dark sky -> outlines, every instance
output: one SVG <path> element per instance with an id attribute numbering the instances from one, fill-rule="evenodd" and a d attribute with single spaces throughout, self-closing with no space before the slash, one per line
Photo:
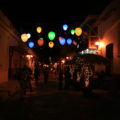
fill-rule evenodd
<path id="1" fill-rule="evenodd" d="M 6 6 L 7 7 L 1 6 L 1 8 L 10 19 L 13 23 L 13 24 L 17 26 L 22 25 L 22 23 L 33 23 L 37 22 L 46 23 L 56 23 L 69 22 L 71 23 L 79 21 L 82 22 L 85 18 L 87 16 L 93 14 L 97 14 L 101 13 L 104 8 L 113 0 L 80 0 L 76 1 L 72 0 L 69 0 L 69 2 L 64 0 L 65 1 L 60 0 L 52 1 L 46 0 L 37 2 L 35 1 L 31 1 L 25 2 L 25 0 L 23 1 L 16 1 L 17 3 L 14 2 L 13 6 L 11 2 L 10 7 Z M 8 2 L 7 4 L 9 4 Z"/>
<path id="2" fill-rule="evenodd" d="M 10 5 L 10 7 L 6 7 L 2 6 L 1 9 L 5 14 L 8 17 L 19 32 L 33 32 L 33 34 L 35 30 L 38 25 L 42 26 L 45 29 L 46 33 L 50 30 L 56 30 L 58 33 L 60 28 L 61 29 L 62 24 L 66 23 L 72 26 L 73 25 L 74 27 L 75 23 L 79 23 L 81 24 L 88 15 L 99 15 L 104 9 L 112 0 L 82 0 L 77 1 L 69 0 L 69 2 L 64 0 L 65 1 L 61 1 L 55 0 L 57 1 L 41 1 L 37 2 L 31 1 L 26 2 L 22 1 L 16 1 L 16 4 L 14 1 L 13 5 Z M 55 49 L 51 50 L 50 50 L 47 48 L 37 48 L 36 46 L 36 49 L 40 54 L 49 56 L 54 51 L 53 57 L 59 55 Z M 47 36 L 45 36 L 45 39 L 47 39 Z M 46 51 L 43 49 L 47 49 Z M 33 39 L 37 39 L 37 36 L 36 38 Z"/>

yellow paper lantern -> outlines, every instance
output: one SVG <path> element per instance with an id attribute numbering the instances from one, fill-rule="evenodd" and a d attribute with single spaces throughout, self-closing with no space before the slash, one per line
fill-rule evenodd
<path id="1" fill-rule="evenodd" d="M 41 27 L 37 27 L 37 32 L 40 33 L 42 32 L 42 28 Z"/>
<path id="2" fill-rule="evenodd" d="M 79 27 L 78 26 L 75 30 L 75 34 L 78 36 L 80 36 L 82 33 L 82 29 Z"/>
<path id="3" fill-rule="evenodd" d="M 52 48 L 54 47 L 54 42 L 50 41 L 48 44 L 49 47 Z"/>
<path id="4" fill-rule="evenodd" d="M 21 36 L 21 40 L 24 42 L 27 42 L 28 38 L 28 35 L 25 33 L 24 32 Z"/>

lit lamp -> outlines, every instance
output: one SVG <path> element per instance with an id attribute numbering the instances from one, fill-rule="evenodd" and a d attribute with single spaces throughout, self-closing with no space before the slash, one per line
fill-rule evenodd
<path id="1" fill-rule="evenodd" d="M 82 34 L 82 29 L 80 27 L 76 27 L 78 28 L 75 28 L 75 33 L 78 37 L 79 36 Z"/>
<path id="2" fill-rule="evenodd" d="M 21 39 L 23 42 L 27 42 L 28 40 L 28 34 L 24 33 L 21 35 Z"/>
<path id="3" fill-rule="evenodd" d="M 97 42 L 99 41 L 95 42 L 95 44 L 97 47 L 97 49 L 101 48 L 105 46 L 103 42 Z"/>
<path id="4" fill-rule="evenodd" d="M 101 48 L 105 46 L 103 42 L 100 42 L 99 47 Z"/>
<path id="5" fill-rule="evenodd" d="M 64 64 L 65 62 L 64 58 L 62 61 L 61 59 L 61 63 Z"/>
<path id="6" fill-rule="evenodd" d="M 49 47 L 52 48 L 54 47 L 54 42 L 50 41 L 48 44 Z"/>
<path id="7" fill-rule="evenodd" d="M 37 27 L 36 31 L 37 29 L 37 33 L 41 33 L 42 32 L 42 28 L 41 27 Z"/>
<path id="8" fill-rule="evenodd" d="M 70 38 L 67 39 L 67 44 L 70 45 L 72 44 L 72 39 Z"/>
<path id="9" fill-rule="evenodd" d="M 32 36 L 30 35 L 32 34 L 28 33 L 27 34 L 28 39 Z"/>
<path id="10" fill-rule="evenodd" d="M 96 43 L 95 41 L 95 44 L 98 50 L 100 44 L 101 43 L 97 41 Z"/>
<path id="11" fill-rule="evenodd" d="M 59 41 L 60 45 L 64 45 L 66 41 L 65 38 L 61 38 Z"/>
<path id="12" fill-rule="evenodd" d="M 39 46 L 43 46 L 44 42 L 43 38 L 40 38 L 37 42 Z"/>
<path id="13" fill-rule="evenodd" d="M 34 46 L 34 42 L 31 41 L 29 42 L 28 43 L 29 48 L 33 48 Z"/>
<path id="14" fill-rule="evenodd" d="M 70 31 L 73 36 L 75 34 L 75 30 L 74 29 L 70 29 L 72 30 Z"/>
<path id="15" fill-rule="evenodd" d="M 56 36 L 55 32 L 51 31 L 48 33 L 48 37 L 50 40 L 54 40 L 55 36 Z"/>
<path id="16" fill-rule="evenodd" d="M 63 29 L 65 32 L 68 28 L 68 25 L 66 24 L 63 25 Z"/>

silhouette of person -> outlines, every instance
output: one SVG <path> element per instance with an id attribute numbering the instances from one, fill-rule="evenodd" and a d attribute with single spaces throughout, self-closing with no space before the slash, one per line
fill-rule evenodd
<path id="1" fill-rule="evenodd" d="M 21 97 L 25 97 L 23 96 L 26 95 L 26 92 L 28 86 L 31 92 L 32 91 L 32 87 L 30 79 L 31 80 L 32 69 L 31 71 L 31 69 L 26 66 L 28 65 L 24 65 L 23 68 L 20 69 L 19 74 L 19 78 L 18 78 L 21 90 L 20 93 Z"/>
<path id="2" fill-rule="evenodd" d="M 70 79 L 71 77 L 69 65 L 65 70 L 65 74 L 64 72 L 65 78 L 65 89 L 69 89 L 70 85 Z"/>
<path id="3" fill-rule="evenodd" d="M 27 88 L 31 91 L 29 92 L 32 92 L 32 86 L 31 82 L 32 78 L 32 72 L 31 67 L 30 69 L 27 65 L 26 68 L 27 79 L 26 77 Z"/>
<path id="4" fill-rule="evenodd" d="M 44 83 L 47 84 L 48 83 L 48 79 L 49 71 L 47 67 L 45 67 L 43 72 L 44 76 Z"/>
<path id="5" fill-rule="evenodd" d="M 39 78 L 39 69 L 37 65 L 38 64 L 35 64 L 34 75 L 36 86 L 38 84 Z"/>
<path id="6" fill-rule="evenodd" d="M 60 67 L 59 76 L 58 81 L 59 79 L 58 83 L 59 81 L 59 89 L 61 90 L 63 87 L 63 71 Z"/>
<path id="7" fill-rule="evenodd" d="M 77 77 L 78 79 L 78 69 L 75 69 L 73 73 L 73 84 L 76 90 L 77 88 L 78 90 L 79 85 L 78 87 Z"/>

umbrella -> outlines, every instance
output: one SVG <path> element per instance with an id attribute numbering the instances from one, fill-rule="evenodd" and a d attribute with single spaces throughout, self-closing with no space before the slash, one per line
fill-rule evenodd
<path id="1" fill-rule="evenodd" d="M 74 57 L 74 60 L 78 63 L 82 61 L 88 63 L 99 63 L 102 64 L 100 63 L 106 64 L 110 64 L 110 60 L 109 60 L 103 56 L 95 54 L 78 54 L 78 55 Z"/>

